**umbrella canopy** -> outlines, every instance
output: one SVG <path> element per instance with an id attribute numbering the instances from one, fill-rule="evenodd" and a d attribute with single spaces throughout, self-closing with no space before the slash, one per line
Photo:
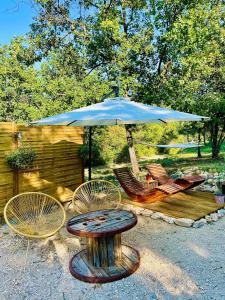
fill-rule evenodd
<path id="1" fill-rule="evenodd" d="M 130 124 L 159 123 L 161 122 L 166 123 L 178 121 L 200 121 L 208 118 L 201 116 L 181 112 L 165 108 L 157 107 L 135 102 L 123 97 L 107 98 L 102 102 L 57 115 L 32 122 L 35 125 L 56 125 L 79 126 L 92 126 L 109 125 Z"/>
<path id="2" fill-rule="evenodd" d="M 125 124 L 127 126 L 127 138 L 132 166 L 134 171 L 138 170 L 138 166 L 133 145 L 131 130 L 128 126 L 131 124 L 158 123 L 166 123 L 178 121 L 200 121 L 210 118 L 177 111 L 165 108 L 143 104 L 132 101 L 129 98 L 119 97 L 107 98 L 103 102 L 91 105 L 68 112 L 57 115 L 32 122 L 33 125 L 55 125 L 78 126 L 89 126 L 89 181 L 91 178 L 91 147 L 92 143 L 91 134 L 91 130 L 92 126 L 113 125 Z"/>

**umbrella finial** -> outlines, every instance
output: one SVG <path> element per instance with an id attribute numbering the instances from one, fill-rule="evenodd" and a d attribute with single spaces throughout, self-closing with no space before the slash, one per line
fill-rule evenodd
<path id="1" fill-rule="evenodd" d="M 118 86 L 113 86 L 112 88 L 115 94 L 115 97 L 119 97 L 119 86 L 117 85 Z"/>

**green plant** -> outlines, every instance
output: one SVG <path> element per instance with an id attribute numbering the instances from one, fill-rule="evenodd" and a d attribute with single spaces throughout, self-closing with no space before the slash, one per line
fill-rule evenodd
<path id="1" fill-rule="evenodd" d="M 32 167 L 34 161 L 36 157 L 36 154 L 34 150 L 27 148 L 23 148 L 21 147 L 12 152 L 8 155 L 7 155 L 5 159 L 7 164 L 13 169 L 25 169 L 31 167 Z"/>
<path id="2" fill-rule="evenodd" d="M 218 195 L 222 195 L 223 194 L 222 189 L 222 183 L 220 180 L 216 182 L 216 189 L 215 194 Z"/>
<path id="3" fill-rule="evenodd" d="M 104 161 L 101 156 L 101 152 L 98 146 L 94 145 L 92 145 L 92 162 L 91 160 L 92 166 L 103 165 L 104 163 Z M 84 165 L 87 166 L 88 166 L 89 154 L 89 148 L 87 144 L 81 145 L 79 153 L 81 157 L 82 157 L 84 161 Z"/>

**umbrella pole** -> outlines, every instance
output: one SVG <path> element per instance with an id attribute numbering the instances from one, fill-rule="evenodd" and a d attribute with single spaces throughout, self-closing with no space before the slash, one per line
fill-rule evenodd
<path id="1" fill-rule="evenodd" d="M 131 164 L 132 166 L 133 173 L 136 174 L 140 171 L 139 168 L 135 151 L 134 146 L 132 134 L 132 125 L 125 125 L 127 141 Z"/>
<path id="2" fill-rule="evenodd" d="M 92 151 L 92 127 L 89 127 L 89 152 L 88 167 L 88 179 L 91 180 L 91 167 Z"/>

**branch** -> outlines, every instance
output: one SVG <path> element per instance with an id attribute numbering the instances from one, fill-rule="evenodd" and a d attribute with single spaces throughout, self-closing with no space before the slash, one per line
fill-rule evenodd
<path id="1" fill-rule="evenodd" d="M 90 69 L 92 70 L 88 70 L 90 71 L 84 76 L 86 77 L 92 73 L 93 71 L 99 67 L 107 64 L 107 62 L 101 62 L 97 64 Z"/>
<path id="2" fill-rule="evenodd" d="M 166 53 L 167 47 L 167 45 L 164 45 L 163 49 L 159 58 L 159 61 L 157 71 L 158 75 L 162 74 L 161 73 L 161 67 L 164 57 Z"/>

